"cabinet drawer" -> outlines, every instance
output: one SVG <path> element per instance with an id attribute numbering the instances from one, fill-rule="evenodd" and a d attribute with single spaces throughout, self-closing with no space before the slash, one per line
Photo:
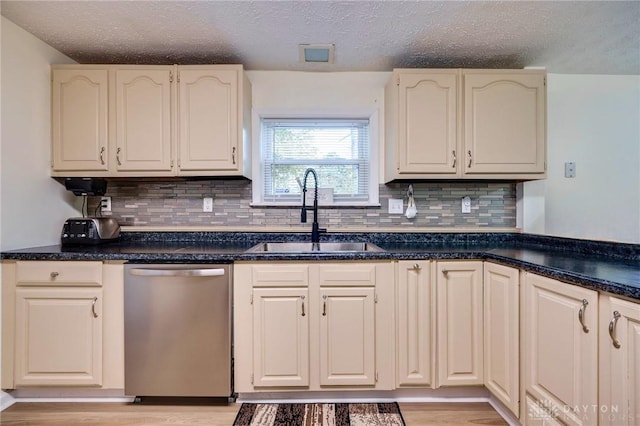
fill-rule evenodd
<path id="1" fill-rule="evenodd" d="M 93 261 L 20 261 L 16 263 L 16 276 L 17 286 L 59 286 L 63 285 L 78 286 L 102 286 L 102 263 Z"/>
<path id="2" fill-rule="evenodd" d="M 375 286 L 376 282 L 376 265 L 366 264 L 359 265 L 355 264 L 321 264 L 319 267 L 319 284 L 324 287 L 337 286 Z"/>
<path id="3" fill-rule="evenodd" d="M 287 264 L 272 264 L 270 265 L 256 265 L 252 267 L 252 283 L 254 287 L 291 287 L 308 286 L 309 278 L 309 268 L 307 265 Z"/>

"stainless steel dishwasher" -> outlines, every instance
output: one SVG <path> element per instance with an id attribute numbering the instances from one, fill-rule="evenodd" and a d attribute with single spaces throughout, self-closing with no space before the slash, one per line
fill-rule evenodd
<path id="1" fill-rule="evenodd" d="M 228 397 L 232 396 L 231 301 L 232 265 L 125 264 L 124 297 L 125 341 L 125 395 L 141 397 Z"/>

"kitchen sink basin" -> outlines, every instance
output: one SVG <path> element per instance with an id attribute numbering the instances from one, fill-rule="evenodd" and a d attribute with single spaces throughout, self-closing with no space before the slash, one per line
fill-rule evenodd
<path id="1" fill-rule="evenodd" d="M 381 252 L 385 250 L 373 244 L 364 242 L 322 242 L 318 243 L 302 242 L 267 242 L 258 244 L 246 251 L 249 253 L 298 253 L 321 252 Z"/>

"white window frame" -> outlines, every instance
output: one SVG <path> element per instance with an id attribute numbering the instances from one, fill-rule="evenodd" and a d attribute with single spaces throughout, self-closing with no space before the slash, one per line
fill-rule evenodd
<path id="1" fill-rule="evenodd" d="M 289 201 L 276 202 L 272 201 L 265 201 L 263 197 L 263 162 L 261 134 L 262 134 L 262 118 L 271 119 L 283 118 L 300 119 L 365 119 L 369 121 L 369 135 L 370 141 L 369 153 L 370 157 L 369 170 L 369 200 L 357 202 L 352 201 L 346 202 L 335 201 L 326 207 L 379 207 L 379 114 L 377 109 L 341 109 L 329 111 L 277 109 L 267 109 L 253 108 L 252 113 L 252 206 L 272 206 L 285 207 L 289 206 L 296 207 L 300 206 L 302 202 L 293 203 Z M 313 178 L 307 182 L 313 183 Z"/>

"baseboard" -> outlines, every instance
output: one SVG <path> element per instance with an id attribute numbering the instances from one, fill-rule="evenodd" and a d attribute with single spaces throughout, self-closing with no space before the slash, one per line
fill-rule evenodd
<path id="1" fill-rule="evenodd" d="M 492 395 L 490 393 L 488 401 L 491 406 L 496 410 L 510 426 L 521 426 L 519 419 L 500 401 Z"/>
<path id="2" fill-rule="evenodd" d="M 0 412 L 4 410 L 14 404 L 16 401 L 14 397 L 8 393 L 1 391 L 0 392 Z"/>

